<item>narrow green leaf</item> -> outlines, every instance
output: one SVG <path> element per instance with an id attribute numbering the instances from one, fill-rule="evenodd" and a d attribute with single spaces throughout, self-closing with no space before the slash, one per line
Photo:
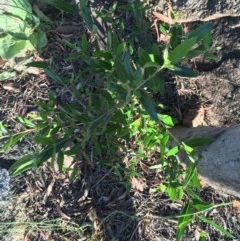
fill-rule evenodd
<path id="1" fill-rule="evenodd" d="M 154 101 L 150 97 L 146 92 L 146 91 L 143 90 L 139 92 L 141 93 L 140 99 L 140 103 L 141 103 L 143 107 L 150 116 L 155 122 L 159 123 L 159 119 L 156 109 Z"/>
<path id="2" fill-rule="evenodd" d="M 19 159 L 15 162 L 13 164 L 10 168 L 13 172 L 13 176 L 16 176 L 30 169 L 35 167 L 36 156 L 33 154 L 29 154 Z"/>
<path id="3" fill-rule="evenodd" d="M 193 188 L 188 186 L 188 187 L 185 188 L 185 189 L 187 193 L 192 199 L 196 199 L 197 200 L 202 201 L 201 197 L 197 195 L 193 189 Z"/>
<path id="4" fill-rule="evenodd" d="M 176 193 L 176 188 L 170 185 L 171 186 L 168 186 L 166 191 L 169 197 L 172 201 L 176 200 L 177 192 Z"/>
<path id="5" fill-rule="evenodd" d="M 197 199 L 192 199 L 193 203 L 194 206 L 197 211 L 203 211 L 208 210 L 213 207 L 214 207 L 214 204 L 212 203 L 205 202 L 201 200 L 201 201 Z"/>
<path id="6" fill-rule="evenodd" d="M 89 131 L 91 132 L 95 129 L 101 124 L 104 123 L 104 125 L 108 123 L 106 122 L 108 122 L 110 118 L 112 113 L 111 113 L 107 112 L 109 113 L 104 113 L 94 119 L 90 124 Z"/>
<path id="7" fill-rule="evenodd" d="M 166 153 L 167 156 L 171 156 L 176 155 L 179 151 L 180 150 L 179 146 L 176 146 L 172 148 Z"/>
<path id="8" fill-rule="evenodd" d="M 157 69 L 161 67 L 158 63 L 154 62 L 148 62 L 142 67 L 146 69 L 147 68 L 153 68 L 151 67 L 157 68 Z"/>
<path id="9" fill-rule="evenodd" d="M 209 144 L 213 141 L 213 138 L 206 137 L 203 137 L 199 138 L 195 138 L 187 140 L 184 143 L 188 146 L 193 148 L 196 147 L 203 146 Z"/>
<path id="10" fill-rule="evenodd" d="M 15 144 L 20 140 L 21 140 L 21 138 L 27 134 L 23 133 L 17 133 L 19 134 L 15 134 L 11 136 L 8 140 L 0 149 L 0 151 L 2 151 L 6 150 L 10 147 Z"/>
<path id="11" fill-rule="evenodd" d="M 129 53 L 130 52 L 125 52 L 124 57 L 124 66 L 126 71 L 128 75 L 130 80 L 132 80 L 133 74 L 132 62 L 131 57 Z"/>
<path id="12" fill-rule="evenodd" d="M 1 121 L 0 123 L 0 136 L 3 135 L 5 135 L 9 133 L 9 131 L 2 123 Z"/>
<path id="13" fill-rule="evenodd" d="M 203 45 L 207 46 L 205 47 L 210 47 L 212 43 L 212 34 L 210 30 L 203 38 L 203 42 L 202 40 Z"/>
<path id="14" fill-rule="evenodd" d="M 185 229 L 190 222 L 192 221 L 193 217 L 194 216 L 190 215 L 188 216 L 184 216 L 179 218 L 177 228 L 176 236 L 176 240 L 178 241 L 182 240 L 183 234 L 185 230 Z M 191 214 L 191 207 L 190 203 L 187 203 L 183 209 L 180 215 L 184 215 Z"/>
<path id="15" fill-rule="evenodd" d="M 26 118 L 20 116 L 16 118 L 18 119 L 18 121 L 24 126 L 26 127 L 35 128 L 36 126 L 34 123 Z"/>
<path id="16" fill-rule="evenodd" d="M 63 172 L 63 165 L 64 159 L 64 155 L 62 151 L 61 151 L 59 152 L 58 152 L 57 156 L 57 160 L 58 168 L 60 173 Z"/>
<path id="17" fill-rule="evenodd" d="M 114 60 L 114 68 L 118 78 L 124 83 L 128 81 L 129 79 L 130 81 L 130 75 L 129 77 L 128 73 L 125 68 L 123 63 L 121 62 L 119 58 L 116 57 Z"/>
<path id="18" fill-rule="evenodd" d="M 195 171 L 193 173 L 191 180 L 191 186 L 192 186 L 197 189 L 200 190 L 202 190 L 202 186 L 198 177 L 197 169 L 195 167 Z"/>
<path id="19" fill-rule="evenodd" d="M 86 23 L 88 27 L 90 30 L 91 31 L 95 30 L 93 28 L 93 21 L 91 16 L 91 12 L 89 10 L 87 5 L 88 1 L 89 0 L 80 0 L 80 11 L 81 15 Z"/>
<path id="20" fill-rule="evenodd" d="M 211 31 L 213 27 L 213 23 L 207 23 L 205 24 L 204 24 L 198 27 L 191 32 L 187 34 L 186 38 L 188 39 L 195 38 L 197 42 L 202 39 Z"/>
<path id="21" fill-rule="evenodd" d="M 214 222 L 202 216 L 198 216 L 198 218 L 204 222 L 209 224 L 222 233 L 226 236 L 230 238 L 235 239 L 235 238 L 230 232 L 226 230 L 222 227 Z"/>
<path id="22" fill-rule="evenodd" d="M 28 36 L 24 33 L 20 33 L 8 31 L 7 33 L 16 39 L 21 40 L 28 40 Z"/>
<path id="23" fill-rule="evenodd" d="M 26 66 L 31 67 L 44 68 L 48 68 L 48 63 L 41 61 L 32 61 L 34 62 L 27 63 Z"/>
<path id="24" fill-rule="evenodd" d="M 57 83 L 63 85 L 64 85 L 64 83 L 62 79 L 59 77 L 61 76 L 59 76 L 50 69 L 49 68 L 45 68 L 44 70 L 47 75 L 53 80 Z"/>
<path id="25" fill-rule="evenodd" d="M 166 28 L 162 25 L 164 24 L 160 24 L 159 27 L 159 29 L 161 32 L 162 33 L 165 35 L 167 34 Z"/>
<path id="26" fill-rule="evenodd" d="M 204 56 L 209 59 L 216 61 L 219 61 L 220 60 L 219 57 L 214 54 L 210 53 L 205 53 Z"/>
<path id="27" fill-rule="evenodd" d="M 185 77 L 197 77 L 198 75 L 198 73 L 197 73 L 190 68 L 186 67 L 182 67 L 178 66 L 177 69 L 171 69 L 174 73 L 180 76 Z"/>
<path id="28" fill-rule="evenodd" d="M 79 170 L 75 164 L 72 171 L 72 172 L 70 176 L 70 180 L 72 181 L 76 179 L 77 178 L 79 178 Z"/>
<path id="29" fill-rule="evenodd" d="M 87 38 L 85 34 L 82 35 L 82 39 L 81 43 L 82 49 L 84 52 L 88 51 L 89 48 L 88 43 L 88 42 Z"/>
<path id="30" fill-rule="evenodd" d="M 169 59 L 172 65 L 176 64 L 177 63 L 185 57 L 186 57 L 188 53 L 192 48 L 195 44 L 197 40 L 197 38 L 195 37 L 188 39 L 183 42 L 174 49 L 169 55 Z"/>
<path id="31" fill-rule="evenodd" d="M 183 144 L 182 142 L 183 146 L 183 147 L 186 153 L 190 155 L 192 155 L 194 153 L 194 149 L 193 148 L 189 146 L 184 142 Z"/>
<path id="32" fill-rule="evenodd" d="M 170 64 L 169 59 L 169 54 L 168 47 L 166 47 L 163 52 L 164 65 L 165 64 L 166 65 Z"/>
<path id="33" fill-rule="evenodd" d="M 183 188 L 187 188 L 192 179 L 195 174 L 196 176 L 196 164 L 191 162 L 187 170 L 187 174 L 185 178 L 183 186 L 185 187 Z"/>
<path id="34" fill-rule="evenodd" d="M 78 8 L 75 6 L 74 5 L 62 0 L 52 0 L 54 1 L 49 1 L 46 3 L 54 7 L 60 9 L 58 10 L 62 10 L 68 13 L 70 13 L 74 14 L 79 12 Z"/>
<path id="35" fill-rule="evenodd" d="M 153 165 L 148 168 L 152 170 L 157 169 L 162 169 L 162 166 L 164 165 L 160 164 L 156 164 L 158 165 Z"/>
<path id="36" fill-rule="evenodd" d="M 162 123 L 163 122 L 166 126 L 167 127 L 173 127 L 174 125 L 174 123 L 171 116 L 163 114 L 158 114 L 158 117 Z"/>
<path id="37" fill-rule="evenodd" d="M 170 31 L 171 31 L 172 36 L 171 36 L 170 40 L 170 44 L 172 48 L 176 48 L 180 43 L 181 45 L 182 31 L 182 27 L 179 25 L 173 25 Z"/>
<path id="38" fill-rule="evenodd" d="M 46 145 L 53 145 L 53 141 L 52 137 L 39 136 L 35 136 L 34 139 L 35 142 L 39 144 Z"/>

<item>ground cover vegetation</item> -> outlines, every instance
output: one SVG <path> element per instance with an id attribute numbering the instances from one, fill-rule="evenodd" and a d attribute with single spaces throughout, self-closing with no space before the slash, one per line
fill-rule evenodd
<path id="1" fill-rule="evenodd" d="M 139 167 L 156 170 L 160 173 L 162 182 L 158 185 L 151 188 L 151 192 L 164 192 L 172 202 L 180 200 L 183 204 L 181 212 L 174 216 L 164 218 L 173 218 L 177 220 L 176 240 L 182 240 L 185 229 L 193 220 L 208 223 L 228 237 L 233 238 L 232 234 L 216 223 L 207 218 L 204 214 L 211 209 L 221 204 L 205 203 L 198 194 L 201 188 L 196 169 L 197 158 L 194 152 L 194 147 L 205 144 L 210 140 L 200 138 L 183 142 L 176 141 L 177 145 L 171 146 L 171 142 L 174 138 L 171 133 L 171 129 L 177 124 L 177 120 L 166 114 L 166 106 L 158 101 L 157 95 L 164 95 L 164 81 L 170 75 L 178 75 L 188 77 L 194 77 L 198 74 L 188 66 L 188 61 L 192 58 L 199 55 L 214 58 L 211 47 L 211 36 L 212 24 L 206 23 L 189 32 L 185 32 L 183 26 L 177 23 L 178 14 L 171 10 L 168 18 L 172 22 L 156 22 L 157 30 L 166 37 L 166 41 L 156 42 L 155 37 L 151 30 L 152 23 L 145 17 L 148 5 L 138 1 L 116 2 L 107 9 L 97 13 L 98 17 L 106 22 L 108 26 L 106 33 L 106 45 L 101 47 L 96 37 L 97 29 L 93 21 L 87 0 L 80 0 L 78 7 L 62 1 L 51 1 L 51 6 L 71 14 L 80 14 L 85 24 L 85 34 L 73 41 L 64 41 L 65 45 L 72 50 L 68 58 L 80 63 L 79 72 L 75 73 L 69 78 L 63 78 L 52 70 L 50 63 L 33 61 L 28 66 L 43 68 L 50 79 L 63 88 L 67 88 L 72 95 L 71 101 L 67 103 L 59 103 L 54 92 L 50 90 L 48 102 L 37 102 L 38 110 L 27 113 L 26 117 L 18 116 L 18 121 L 21 125 L 21 130 L 16 133 L 1 122 L 0 127 L 1 139 L 5 141 L 0 150 L 5 151 L 23 138 L 27 139 L 35 145 L 34 151 L 22 157 L 11 166 L 13 177 L 31 169 L 36 169 L 44 163 L 50 160 L 52 168 L 57 166 L 59 172 L 68 172 L 71 180 L 81 178 L 77 161 L 79 154 L 85 160 L 90 169 L 98 165 L 104 165 L 117 174 L 129 193 L 133 184 L 140 190 L 145 189 Z M 45 34 L 39 26 L 47 19 L 43 12 L 38 8 L 34 16 L 30 4 L 25 0 L 13 0 L 10 12 L 6 7 L 1 9 L 0 16 L 6 20 L 0 22 L 0 26 L 3 31 L 0 38 L 1 58 L 6 59 L 16 56 L 20 50 L 27 49 L 40 48 L 46 44 Z M 182 150 L 186 151 L 191 162 L 186 170 L 178 163 L 177 153 Z M 18 20 L 15 28 L 9 30 L 8 25 L 1 25 L 9 20 Z M 65 166 L 65 159 L 69 155 L 75 160 L 69 166 Z M 202 229 L 198 240 L 206 240 L 207 235 Z M 134 217 L 140 220 L 145 217 Z M 40 41 L 37 45 L 35 40 Z M 36 37 L 40 34 L 41 38 Z"/>

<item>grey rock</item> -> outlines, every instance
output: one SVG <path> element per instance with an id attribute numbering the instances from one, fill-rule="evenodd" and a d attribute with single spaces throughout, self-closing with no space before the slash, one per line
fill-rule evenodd
<path id="1" fill-rule="evenodd" d="M 240 127 L 223 128 L 213 127 L 204 127 L 188 128 L 179 126 L 172 129 L 171 133 L 175 137 L 180 141 L 184 141 L 188 139 L 191 139 L 199 137 L 208 137 L 213 138 L 213 142 L 207 146 L 196 149 L 196 153 L 198 157 L 197 164 L 197 169 L 201 179 L 216 190 L 222 194 L 229 194 L 240 198 L 240 145 L 239 147 L 240 139 Z M 187 156 L 184 152 L 180 152 L 178 156 L 180 162 L 184 165 L 188 165 L 189 161 Z"/>
<path id="2" fill-rule="evenodd" d="M 10 176 L 9 172 L 5 169 L 0 169 L 0 205 L 3 200 L 4 202 L 5 196 L 6 198 L 8 194 L 10 189 Z"/>

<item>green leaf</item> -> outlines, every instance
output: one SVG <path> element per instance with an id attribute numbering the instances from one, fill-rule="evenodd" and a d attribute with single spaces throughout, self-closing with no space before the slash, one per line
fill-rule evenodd
<path id="1" fill-rule="evenodd" d="M 203 41 L 202 42 L 204 46 L 209 47 L 211 46 L 212 42 L 212 34 L 210 30 L 203 38 Z"/>
<path id="2" fill-rule="evenodd" d="M 165 65 L 167 66 L 171 64 L 169 60 L 169 53 L 167 45 L 163 52 L 164 65 Z"/>
<path id="3" fill-rule="evenodd" d="M 195 138 L 187 140 L 184 142 L 186 145 L 192 148 L 206 145 L 211 143 L 214 139 L 209 137 L 203 137 L 199 138 Z"/>
<path id="4" fill-rule="evenodd" d="M 44 68 L 48 68 L 48 63 L 41 61 L 33 61 L 31 62 L 26 64 L 26 66 L 31 67 Z"/>
<path id="5" fill-rule="evenodd" d="M 216 61 L 219 61 L 219 57 L 214 54 L 210 53 L 205 53 L 204 56 L 209 59 Z"/>
<path id="6" fill-rule="evenodd" d="M 0 33 L 9 33 L 7 32 L 14 33 L 19 33 L 19 34 L 24 32 L 26 28 L 26 23 L 21 19 L 15 16 L 6 14 L 2 14 L 1 16 L 0 14 Z"/>
<path id="7" fill-rule="evenodd" d="M 63 138 L 59 140 L 58 140 L 52 145 L 47 146 L 47 147 L 38 154 L 37 159 L 37 163 L 36 161 L 37 167 L 41 165 L 50 158 L 51 158 L 55 159 L 54 154 L 59 152 L 65 146 L 68 141 L 68 139 L 67 138 Z"/>
<path id="8" fill-rule="evenodd" d="M 140 99 L 139 99 L 141 104 L 146 111 L 155 122 L 159 123 L 159 119 L 156 109 L 154 101 L 150 97 L 146 92 L 147 91 L 141 90 L 140 93 Z"/>
<path id="9" fill-rule="evenodd" d="M 197 199 L 192 199 L 193 204 L 196 210 L 199 211 L 205 211 L 210 209 L 214 207 L 214 204 L 212 203 L 205 202 L 201 200 L 201 201 Z"/>
<path id="10" fill-rule="evenodd" d="M 154 60 L 154 56 L 153 54 L 153 58 L 151 58 L 149 53 L 145 50 L 143 48 L 139 47 L 138 50 L 138 55 L 139 59 L 138 62 L 142 65 L 144 65 L 149 62 L 155 62 Z"/>
<path id="11" fill-rule="evenodd" d="M 157 68 L 157 69 L 161 67 L 158 63 L 154 62 L 148 62 L 142 67 L 146 69 L 149 68 L 153 68 L 151 67 Z"/>
<path id="12" fill-rule="evenodd" d="M 61 174 L 63 171 L 64 156 L 63 152 L 61 151 L 60 152 L 59 151 L 57 155 L 57 159 L 58 169 Z"/>
<path id="13" fill-rule="evenodd" d="M 189 184 L 192 180 L 195 175 L 197 175 L 197 173 L 196 164 L 191 162 L 187 170 L 187 173 L 183 184 L 184 188 L 187 188 Z M 199 187 L 198 183 L 195 184 L 197 184 L 196 187 Z M 201 189 L 201 184 L 200 187 Z"/>
<path id="14" fill-rule="evenodd" d="M 10 137 L 7 141 L 0 149 L 0 151 L 4 151 L 8 149 L 10 147 L 15 144 L 20 140 L 21 140 L 22 137 L 26 135 L 26 133 L 17 133 L 19 134 L 15 134 L 11 136 Z"/>
<path id="15" fill-rule="evenodd" d="M 123 42 L 119 44 L 117 48 L 116 53 L 118 55 L 122 55 L 123 53 L 126 49 L 126 42 Z"/>
<path id="16" fill-rule="evenodd" d="M 1 56 L 3 60 L 7 60 L 12 58 L 14 57 L 24 49 L 26 45 L 26 41 L 22 40 L 14 40 L 12 36 L 8 35 L 4 37 L 0 37 L 0 56 Z"/>
<path id="17" fill-rule="evenodd" d="M 168 127 L 173 127 L 174 125 L 174 123 L 171 116 L 163 114 L 158 114 L 158 116 L 159 120 L 165 124 L 167 128 Z"/>
<path id="18" fill-rule="evenodd" d="M 47 45 L 47 40 L 45 32 L 44 32 L 40 29 L 38 29 L 34 31 L 34 33 L 29 36 L 29 41 L 34 48 L 34 49 L 39 50 Z M 31 47 L 28 45 L 27 46 L 27 47 L 30 51 Z"/>
<path id="19" fill-rule="evenodd" d="M 39 136 L 35 136 L 34 139 L 35 142 L 39 144 L 46 145 L 53 145 L 53 141 L 52 137 Z"/>
<path id="20" fill-rule="evenodd" d="M 49 68 L 45 68 L 44 70 L 47 75 L 53 80 L 57 83 L 63 85 L 64 85 L 64 83 L 62 79 L 54 72 L 50 69 Z"/>
<path id="21" fill-rule="evenodd" d="M 185 57 L 186 57 L 188 53 L 192 48 L 195 44 L 197 40 L 197 38 L 195 37 L 188 39 L 183 42 L 179 45 L 169 54 L 169 58 L 168 58 L 172 65 L 176 64 L 177 63 Z"/>
<path id="22" fill-rule="evenodd" d="M 67 2 L 68 1 L 58 0 L 53 0 L 55 1 L 50 1 L 46 3 L 54 7 L 59 9 L 60 10 L 65 11 L 65 12 L 74 14 L 79 12 L 79 9 L 75 6 L 74 5 Z"/>
<path id="23" fill-rule="evenodd" d="M 27 17 L 32 15 L 32 8 L 30 4 L 27 0 L 4 0 L 6 1 L 2 1 L 0 5 L 0 15 L 2 15 L 5 13 L 7 13 L 18 17 L 22 19 L 22 20 L 26 20 Z M 0 22 L 1 24 L 1 20 Z M 1 29 L 1 25 L 0 27 Z"/>
<path id="24" fill-rule="evenodd" d="M 70 176 L 70 180 L 72 181 L 76 179 L 77 178 L 79 178 L 79 170 L 75 164 L 72 171 L 72 172 Z"/>
<path id="25" fill-rule="evenodd" d="M 89 48 L 88 43 L 87 37 L 84 33 L 82 36 L 81 43 L 82 50 L 85 52 L 88 51 Z"/>
<path id="26" fill-rule="evenodd" d="M 194 216 L 190 215 L 188 217 L 188 214 L 191 214 L 191 206 L 189 202 L 188 202 L 183 209 L 180 215 L 183 215 L 183 217 L 180 217 L 178 221 L 176 236 L 176 240 L 178 241 L 182 240 L 183 234 L 185 230 L 185 229 L 190 222 L 192 221 L 193 217 Z M 187 216 L 185 216 L 186 214 Z"/>
<path id="27" fill-rule="evenodd" d="M 156 75 L 152 78 L 151 79 L 148 84 L 148 87 L 152 90 L 154 94 L 159 93 L 162 95 L 164 95 L 165 87 L 164 89 L 165 85 L 164 78 L 162 74 L 160 73 Z"/>
<path id="28" fill-rule="evenodd" d="M 172 36 L 171 36 L 170 40 L 170 44 L 172 48 L 176 48 L 177 46 L 181 44 L 182 32 L 182 27 L 179 25 L 173 25 L 170 31 L 171 31 Z"/>
<path id="29" fill-rule="evenodd" d="M 182 67 L 178 66 L 177 69 L 172 69 L 173 72 L 178 75 L 184 77 L 197 77 L 198 75 L 198 73 L 197 73 L 190 68 L 186 67 Z"/>
<path id="30" fill-rule="evenodd" d="M 13 72 L 10 70 L 5 70 L 7 71 L 2 71 L 4 72 L 0 73 L 0 81 L 3 81 L 8 79 L 15 78 L 16 77 L 16 73 L 14 70 Z"/>
<path id="31" fill-rule="evenodd" d="M 167 33 L 166 29 L 163 24 L 160 24 L 159 27 L 159 29 L 161 32 L 162 33 L 165 35 L 167 35 Z"/>
<path id="32" fill-rule="evenodd" d="M 194 149 L 186 144 L 184 143 L 183 142 L 183 147 L 185 151 L 188 155 L 192 155 L 194 153 Z"/>
<path id="33" fill-rule="evenodd" d="M 14 32 L 16 33 L 8 31 L 7 33 L 13 37 L 14 38 L 18 40 L 28 40 L 28 36 L 24 33 L 20 33 Z"/>
<path id="34" fill-rule="evenodd" d="M 192 176 L 190 181 L 191 185 L 192 186 L 197 189 L 200 190 L 202 190 L 202 186 L 198 177 L 197 169 L 195 167 L 195 169 Z"/>
<path id="35" fill-rule="evenodd" d="M 89 131 L 90 133 L 98 127 L 99 125 L 104 123 L 104 125 L 108 123 L 106 122 L 108 122 L 110 118 L 112 113 L 110 112 L 106 112 L 108 113 L 104 113 L 100 115 L 91 122 L 89 127 Z"/>
<path id="36" fill-rule="evenodd" d="M 185 188 L 185 190 L 189 196 L 193 199 L 195 199 L 201 201 L 202 201 L 201 197 L 198 196 L 193 189 L 193 188 L 188 186 L 188 187 Z"/>
<path id="37" fill-rule="evenodd" d="M 126 83 L 129 79 L 130 81 L 130 76 L 129 76 L 127 71 L 126 70 L 124 65 L 120 60 L 119 58 L 115 57 L 114 62 L 114 68 L 118 78 L 124 83 Z"/>
<path id="38" fill-rule="evenodd" d="M 176 146 L 172 148 L 166 153 L 167 156 L 171 156 L 176 155 L 179 151 L 180 150 L 179 146 Z"/>
<path id="39" fill-rule="evenodd" d="M 93 22 L 90 11 L 89 10 L 87 4 L 88 4 L 88 0 L 80 0 L 80 12 L 82 17 L 86 23 L 87 25 L 91 32 L 92 31 L 94 30 L 93 27 Z"/>
<path id="40" fill-rule="evenodd" d="M 176 188 L 170 185 L 170 187 L 169 185 L 166 191 L 169 197 L 172 201 L 176 200 L 177 193 Z"/>
<path id="41" fill-rule="evenodd" d="M 36 167 L 36 155 L 32 154 L 29 154 L 19 159 L 15 162 L 14 163 L 10 168 L 13 172 L 13 176 L 16 176 L 28 170 Z"/>
<path id="42" fill-rule="evenodd" d="M 230 232 L 226 230 L 222 227 L 214 222 L 204 217 L 199 215 L 198 218 L 204 222 L 209 224 L 222 233 L 226 236 L 230 238 L 235 239 L 235 238 Z"/>
<path id="43" fill-rule="evenodd" d="M 36 126 L 33 122 L 23 117 L 19 116 L 17 118 L 20 123 L 24 126 L 26 127 L 35 128 Z"/>
<path id="44" fill-rule="evenodd" d="M 196 42 L 200 41 L 202 39 L 211 31 L 213 27 L 213 23 L 207 23 L 205 24 L 204 24 L 198 27 L 191 32 L 186 35 L 186 37 L 188 40 L 192 38 L 196 38 Z"/>
<path id="45" fill-rule="evenodd" d="M 0 136 L 1 136 L 5 135 L 9 133 L 9 131 L 2 123 L 1 121 L 0 123 Z"/>

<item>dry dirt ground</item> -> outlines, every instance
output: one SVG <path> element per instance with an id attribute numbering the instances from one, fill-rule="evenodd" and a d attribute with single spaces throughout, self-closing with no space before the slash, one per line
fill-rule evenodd
<path id="1" fill-rule="evenodd" d="M 144 191 L 132 190 L 128 195 L 119 177 L 106 167 L 98 167 L 90 169 L 80 163 L 81 179 L 70 184 L 66 175 L 57 173 L 46 166 L 41 167 L 37 172 L 32 171 L 17 178 L 12 179 L 12 190 L 7 203 L 0 209 L 0 241 L 26 240 L 68 240 L 72 241 L 83 240 L 156 241 L 175 240 L 176 228 L 176 220 L 162 218 L 179 213 L 183 203 L 171 203 L 163 193 L 150 194 L 149 189 L 160 182 L 154 173 L 142 173 L 147 186 Z M 197 58 L 190 64 L 199 71 L 199 77 L 192 79 L 187 79 L 176 77 L 166 82 L 166 95 L 164 99 L 169 107 L 169 112 L 178 119 L 181 124 L 188 126 L 208 125 L 219 126 L 225 126 L 238 125 L 240 121 L 240 18 L 240 5 L 235 1 L 202 0 L 195 3 L 191 1 L 173 1 L 173 7 L 182 14 L 183 19 L 191 19 L 186 24 L 189 29 L 205 21 L 209 17 L 214 24 L 213 37 L 213 46 L 218 46 L 222 48 L 218 54 L 219 60 L 214 62 L 201 58 Z M 17 77 L 4 81 L 0 87 L 0 118 L 14 128 L 17 129 L 15 117 L 35 108 L 34 100 L 46 100 L 50 88 L 59 95 L 60 102 L 62 96 L 70 94 L 47 79 L 44 73 L 32 74 L 17 71 Z M 53 57 L 55 70 L 62 76 L 68 77 L 71 73 L 72 63 L 67 61 L 68 51 L 61 43 L 61 39 L 67 36 L 59 33 L 49 35 L 49 43 L 43 54 L 43 58 L 49 58 L 48 52 Z M 240 240 L 240 223 L 239 208 L 230 205 L 211 210 L 206 215 L 236 236 L 236 240 Z M 230 240 L 208 225 L 197 222 L 193 222 L 187 229 L 183 240 L 198 240 L 199 230 L 205 230 L 208 234 L 207 240 Z M 224 196 L 205 186 L 201 194 L 204 200 L 216 203 L 233 201 L 234 197 Z M 19 153 L 19 147 L 13 151 L 1 155 L 0 166 L 7 168 Z M 21 150 L 25 152 L 32 148 L 30 144 L 22 143 Z M 72 23 L 79 22 L 79 19 L 69 19 L 65 18 Z M 147 218 L 152 214 L 156 218 Z M 11 232 L 6 234 L 6 228 Z M 139 215 L 146 218 L 139 219 Z M 81 34 L 81 31 L 73 33 Z M 90 235 L 94 229 L 94 235 Z M 5 68 L 3 63 L 1 69 Z M 10 222 L 14 220 L 15 224 Z"/>

